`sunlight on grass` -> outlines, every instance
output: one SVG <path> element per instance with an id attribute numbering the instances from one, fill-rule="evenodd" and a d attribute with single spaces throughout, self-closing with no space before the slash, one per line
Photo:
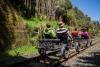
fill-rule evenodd
<path id="1" fill-rule="evenodd" d="M 40 27 L 42 25 L 40 24 L 45 24 L 45 21 L 44 20 L 40 21 L 38 18 L 34 18 L 32 19 L 24 19 L 24 20 L 29 27 L 32 28 Z"/>
<path id="2" fill-rule="evenodd" d="M 22 55 L 20 56 L 24 55 L 28 55 L 35 54 L 37 51 L 38 50 L 34 47 L 30 45 L 27 45 L 20 47 L 10 50 L 7 51 L 8 54 L 12 56 L 17 56 L 17 55 L 19 56 Z"/>
<path id="3" fill-rule="evenodd" d="M 31 19 L 33 20 L 25 20 L 28 26 L 32 28 L 33 28 L 39 25 L 39 20 L 35 20 Z"/>

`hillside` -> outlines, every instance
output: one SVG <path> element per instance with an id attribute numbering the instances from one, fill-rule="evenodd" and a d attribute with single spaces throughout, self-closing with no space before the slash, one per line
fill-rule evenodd
<path id="1" fill-rule="evenodd" d="M 100 25 L 100 23 L 97 21 L 91 21 L 91 18 L 87 15 L 84 14 L 81 10 L 76 7 L 73 7 L 73 6 L 69 0 L 0 0 L 0 48 L 1 48 L 0 50 L 5 50 L 7 48 L 13 48 L 17 46 L 30 44 L 31 40 L 33 40 L 37 39 L 37 40 L 43 36 L 42 31 L 44 29 L 46 22 L 48 22 L 52 24 L 54 28 L 57 28 L 57 23 L 62 17 L 63 22 L 67 25 L 65 26 L 69 28 L 80 27 L 87 27 L 90 32 L 95 35 L 97 34 L 95 33 L 99 33 Z"/>

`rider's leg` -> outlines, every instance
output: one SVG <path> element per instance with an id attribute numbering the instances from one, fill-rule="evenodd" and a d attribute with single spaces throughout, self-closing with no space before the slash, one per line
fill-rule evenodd
<path id="1" fill-rule="evenodd" d="M 86 47 L 88 47 L 88 41 L 90 40 L 86 39 Z"/>
<path id="2" fill-rule="evenodd" d="M 76 52 L 79 52 L 79 42 L 75 42 L 76 50 Z"/>
<path id="3" fill-rule="evenodd" d="M 67 44 L 63 44 L 62 48 L 61 49 L 61 53 L 63 56 L 65 51 L 66 45 Z"/>
<path id="4" fill-rule="evenodd" d="M 69 48 L 67 44 L 63 44 L 63 47 L 61 49 L 61 56 L 64 58 L 68 58 L 69 54 Z"/>

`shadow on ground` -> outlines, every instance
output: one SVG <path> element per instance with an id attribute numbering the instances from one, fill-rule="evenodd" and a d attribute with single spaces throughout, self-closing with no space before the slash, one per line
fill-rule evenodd
<path id="1" fill-rule="evenodd" d="M 39 58 L 38 57 L 34 59 L 34 58 L 31 58 L 30 61 L 26 61 L 23 63 L 23 62 L 19 63 L 22 60 L 25 60 L 26 58 L 21 56 L 11 56 L 7 54 L 6 53 L 0 54 L 0 67 L 51 67 L 52 64 L 55 63 L 55 61 L 59 61 L 57 59 L 51 59 L 51 58 L 49 58 L 48 57 L 46 58 L 46 57 L 41 57 Z M 61 64 L 59 66 L 55 66 L 55 67 L 66 67 L 67 66 L 61 65 Z M 41 58 L 41 61 L 40 61 L 40 58 Z M 49 61 L 46 61 L 46 60 L 49 60 Z M 17 61 L 18 63 L 16 63 Z M 48 62 L 49 62 L 49 65 Z M 47 62 L 45 63 L 45 62 Z M 15 63 L 16 63 L 16 64 Z"/>
<path id="2" fill-rule="evenodd" d="M 21 60 L 27 59 L 26 58 L 19 56 L 11 56 L 6 53 L 4 53 L 0 52 L 0 67 L 4 67 L 10 64 L 12 64 Z"/>
<path id="3" fill-rule="evenodd" d="M 92 56 L 88 57 L 87 56 L 85 57 L 78 57 L 79 60 L 76 61 L 80 64 L 75 65 L 78 67 L 82 66 L 80 67 L 100 67 L 100 51 L 97 52 L 91 52 L 90 55 Z"/>

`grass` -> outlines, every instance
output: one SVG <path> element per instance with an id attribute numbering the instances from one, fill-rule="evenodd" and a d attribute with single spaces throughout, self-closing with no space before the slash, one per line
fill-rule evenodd
<path id="1" fill-rule="evenodd" d="M 46 20 L 41 20 L 38 18 L 33 18 L 31 19 L 25 19 L 23 20 L 27 23 L 25 24 L 29 26 L 27 27 L 33 28 L 33 29 L 37 27 L 41 27 L 40 26 L 45 24 L 46 22 Z"/>
<path id="2" fill-rule="evenodd" d="M 30 45 L 26 45 L 24 46 L 19 47 L 12 49 L 10 49 L 3 53 L 4 52 L 0 52 L 0 63 L 3 65 L 7 65 L 15 63 L 25 59 L 26 58 L 22 56 L 29 56 L 30 58 L 31 55 L 35 55 L 37 52 L 37 50 L 34 46 Z"/>
<path id="3" fill-rule="evenodd" d="M 7 54 L 11 56 L 19 56 L 28 55 L 35 54 L 37 51 L 37 49 L 31 45 L 26 45 L 19 47 L 9 50 L 6 51 Z"/>
<path id="4" fill-rule="evenodd" d="M 40 22 L 39 19 L 25 19 L 26 24 L 30 27 L 33 28 L 39 26 Z"/>
<path id="5" fill-rule="evenodd" d="M 58 22 L 56 21 L 51 21 L 51 26 L 52 24 L 53 28 L 58 28 Z"/>

